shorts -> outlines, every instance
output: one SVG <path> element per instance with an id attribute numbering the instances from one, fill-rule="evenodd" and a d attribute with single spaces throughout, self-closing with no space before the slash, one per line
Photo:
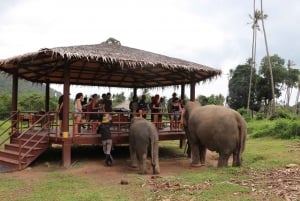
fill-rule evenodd
<path id="1" fill-rule="evenodd" d="M 181 116 L 179 111 L 176 111 L 173 113 L 169 115 L 175 119 L 180 119 L 180 115 Z"/>
<path id="2" fill-rule="evenodd" d="M 82 115 L 81 113 L 80 113 L 74 113 L 74 118 L 80 117 L 81 119 Z"/>

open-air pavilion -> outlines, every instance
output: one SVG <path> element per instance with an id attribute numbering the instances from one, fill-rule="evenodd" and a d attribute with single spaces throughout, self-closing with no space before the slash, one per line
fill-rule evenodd
<path id="1" fill-rule="evenodd" d="M 6 59 L 0 61 L 0 70 L 6 74 L 12 76 L 13 87 L 12 90 L 12 126 L 10 136 L 10 143 L 13 143 L 16 138 L 21 147 L 17 148 L 19 164 L 18 165 L 20 170 L 26 162 L 31 160 L 22 155 L 32 154 L 36 145 L 46 140 L 49 144 L 54 143 L 58 143 L 62 145 L 62 150 L 63 166 L 68 167 L 71 163 L 71 146 L 74 144 L 87 144 L 100 143 L 99 137 L 95 135 L 88 140 L 88 138 L 80 139 L 73 137 L 69 122 L 70 112 L 68 107 L 64 108 L 61 133 L 65 133 L 67 137 L 55 134 L 55 136 L 51 135 L 50 131 L 53 125 L 50 120 L 49 101 L 49 96 L 50 84 L 63 84 L 63 94 L 70 94 L 70 85 L 95 86 L 108 87 L 131 88 L 136 96 L 137 89 L 164 87 L 176 86 L 181 87 L 181 95 L 185 95 L 185 86 L 189 84 L 190 90 L 190 99 L 195 101 L 195 84 L 209 80 L 221 75 L 221 71 L 217 69 L 203 65 L 146 51 L 128 47 L 118 44 L 100 43 L 102 44 L 47 48 Z M 45 118 L 49 120 L 46 125 L 37 132 L 31 133 L 32 129 L 21 130 L 18 128 L 20 117 L 17 106 L 18 96 L 18 79 L 28 80 L 33 83 L 38 83 L 45 84 L 46 88 L 45 95 L 46 114 L 36 121 L 36 123 L 45 122 Z M 125 134 L 124 139 L 128 139 L 128 131 L 122 131 L 119 126 L 114 133 L 120 136 Z M 175 139 L 171 136 L 181 136 L 184 131 L 176 132 L 169 132 L 170 138 L 165 139 Z M 30 132 L 31 135 L 30 140 L 36 139 L 36 143 L 30 142 L 21 138 Z M 65 106 L 70 104 L 69 96 L 64 96 L 63 101 Z M 29 146 L 28 151 L 21 153 L 25 147 L 25 144 Z M 9 161 L 3 159 L 2 164 L 9 164 Z M 38 139 L 37 136 L 42 133 L 45 137 Z M 3 157 L 0 151 L 0 165 Z M 164 139 L 160 134 L 160 141 Z M 23 140 L 26 143 L 19 143 Z M 33 159 L 38 156 L 32 156 Z"/>

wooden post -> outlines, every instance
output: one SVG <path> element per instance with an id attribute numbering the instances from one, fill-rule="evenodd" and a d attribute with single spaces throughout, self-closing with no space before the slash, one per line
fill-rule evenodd
<path id="1" fill-rule="evenodd" d="M 45 96 L 45 112 L 49 112 L 49 106 L 50 92 L 50 86 L 49 81 L 48 79 L 46 83 Z"/>
<path id="2" fill-rule="evenodd" d="M 137 88 L 135 88 L 137 87 L 133 88 L 133 97 L 136 96 L 137 98 Z"/>
<path id="3" fill-rule="evenodd" d="M 69 167 L 71 164 L 71 140 L 69 130 L 69 103 L 70 83 L 70 70 L 67 64 L 65 64 L 64 69 L 64 90 L 63 95 L 64 93 L 63 100 L 63 110 L 62 129 L 62 133 L 60 134 L 66 134 L 67 138 L 64 139 L 64 141 L 62 151 L 62 158 L 63 166 L 65 167 Z"/>
<path id="4" fill-rule="evenodd" d="M 181 87 L 181 100 L 184 100 L 185 98 L 185 84 L 182 84 Z"/>
<path id="5" fill-rule="evenodd" d="M 71 138 L 67 138 L 63 140 L 63 144 L 61 145 L 63 145 L 62 156 L 63 167 L 67 168 L 70 167 L 71 163 L 71 144 L 72 146 Z"/>
<path id="6" fill-rule="evenodd" d="M 12 87 L 12 111 L 14 111 L 14 112 L 18 110 L 17 106 L 18 98 L 18 79 L 17 70 L 15 70 L 14 74 L 13 72 Z"/>
<path id="7" fill-rule="evenodd" d="M 191 101 L 195 101 L 195 82 L 193 78 L 192 77 L 190 84 L 190 99 Z"/>

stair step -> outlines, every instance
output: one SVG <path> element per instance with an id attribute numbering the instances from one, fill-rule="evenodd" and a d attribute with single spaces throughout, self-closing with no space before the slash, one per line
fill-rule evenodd
<path id="1" fill-rule="evenodd" d="M 19 145 L 17 144 L 6 144 L 6 145 L 15 147 L 19 147 Z M 29 149 L 33 147 L 30 146 L 23 146 L 24 149 Z M 35 147 L 35 148 L 32 149 L 34 150 L 39 150 L 43 149 L 39 147 Z"/>
<path id="2" fill-rule="evenodd" d="M 11 150 L 4 149 L 6 150 L 0 150 L 0 157 L 2 154 L 6 155 L 19 156 L 19 152 Z M 27 154 L 26 158 L 27 157 L 33 157 L 35 156 L 31 154 Z M 24 157 L 24 153 L 20 153 L 22 157 L 23 155 Z"/>
<path id="3" fill-rule="evenodd" d="M 48 141 L 43 140 L 38 143 L 45 144 L 49 143 L 49 141 Z M 33 140 L 28 141 L 30 142 L 34 142 L 35 143 L 39 141 L 40 140 L 31 139 Z M 20 139 L 20 140 L 25 142 L 29 140 L 27 139 Z"/>
<path id="4" fill-rule="evenodd" d="M 19 145 L 17 144 L 5 144 L 5 149 L 8 150 L 15 151 L 19 151 Z M 33 147 L 27 146 L 23 146 L 21 152 L 26 152 Z M 47 148 L 46 146 L 45 148 L 39 147 L 35 147 L 31 150 L 34 151 L 39 151 Z"/>
<path id="5" fill-rule="evenodd" d="M 11 159 L 4 157 L 0 157 L 0 163 L 3 162 L 7 163 L 5 164 L 18 165 L 19 163 L 19 161 L 17 160 Z M 22 161 L 21 163 L 24 164 L 26 163 Z"/>

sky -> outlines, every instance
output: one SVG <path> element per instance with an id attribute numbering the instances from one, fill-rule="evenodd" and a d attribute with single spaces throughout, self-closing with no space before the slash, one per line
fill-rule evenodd
<path id="1" fill-rule="evenodd" d="M 0 60 L 30 52 L 37 51 L 42 48 L 48 48 L 79 45 L 96 44 L 100 43 L 111 37 L 120 41 L 122 45 L 130 47 L 153 52 L 202 64 L 222 70 L 222 76 L 207 82 L 198 84 L 196 88 L 196 96 L 201 95 L 209 96 L 222 94 L 224 96 L 228 96 L 228 74 L 230 69 L 235 69 L 237 65 L 244 64 L 251 55 L 252 33 L 250 16 L 253 12 L 253 0 L 121 0 L 53 0 L 49 1 L 33 0 L 11 0 L 7 1 L 0 1 Z M 300 67 L 300 42 L 299 38 L 300 32 L 300 0 L 263 0 L 264 13 L 269 15 L 265 23 L 270 55 L 276 54 L 287 61 L 291 60 L 295 64 L 294 68 Z M 124 89 L 85 87 L 71 86 L 71 95 L 81 92 L 88 95 L 95 93 L 101 94 L 105 92 L 119 93 L 124 91 L 127 96 L 132 91 Z M 262 32 L 258 32 L 257 49 L 257 64 L 266 54 Z M 159 93 L 169 97 L 174 90 L 180 94 L 180 89 L 170 87 L 163 90 L 152 90 L 151 94 Z M 63 87 L 59 85 L 50 85 L 62 93 Z M 260 1 L 256 1 L 256 7 L 260 10 Z M 189 96 L 189 88 L 185 88 L 188 96 Z"/>

